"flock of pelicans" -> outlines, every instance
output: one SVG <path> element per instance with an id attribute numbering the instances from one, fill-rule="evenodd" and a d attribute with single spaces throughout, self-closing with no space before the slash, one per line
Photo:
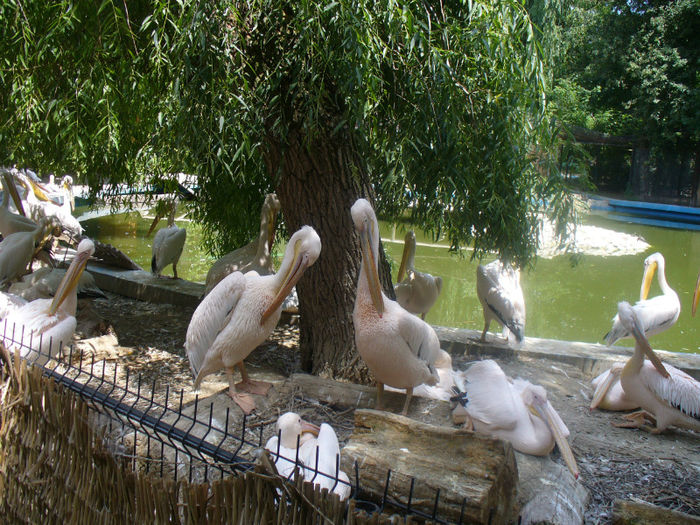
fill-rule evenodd
<path id="1" fill-rule="evenodd" d="M 524 380 L 508 378 L 494 360 L 471 362 L 466 370 L 453 370 L 450 355 L 441 349 L 435 330 L 423 319 L 441 291 L 442 280 L 414 269 L 415 235 L 408 233 L 394 301 L 382 291 L 378 271 L 379 227 L 374 210 L 367 200 L 359 198 L 349 210 L 360 242 L 361 265 L 353 314 L 356 348 L 377 381 L 377 408 L 382 409 L 384 388 L 405 390 L 404 416 L 414 394 L 453 401 L 453 420 L 474 431 L 510 441 L 517 451 L 545 456 L 557 445 L 568 468 L 578 477 L 576 462 L 566 439 L 570 431 L 549 402 L 544 388 Z M 248 414 L 256 407 L 252 394 L 265 395 L 271 384 L 249 378 L 243 360 L 270 335 L 280 319 L 283 303 L 303 274 L 321 254 L 321 240 L 313 228 L 305 225 L 291 236 L 278 271 L 273 271 L 271 250 L 280 203 L 273 193 L 263 203 L 259 239 L 218 259 L 207 275 L 205 295 L 193 314 L 186 333 L 185 347 L 197 389 L 207 375 L 224 370 L 229 383 L 229 396 Z M 663 257 L 658 252 L 646 259 L 640 299 L 634 306 L 622 301 L 606 339 L 608 346 L 621 338 L 632 337 L 636 342 L 633 356 L 624 364 L 618 364 L 594 380 L 595 391 L 590 409 L 625 410 L 641 408 L 619 426 L 635 426 L 657 433 L 672 425 L 700 432 L 700 383 L 676 368 L 662 363 L 646 338 L 672 326 L 680 313 L 679 298 L 666 282 Z M 3 341 L 9 348 L 21 341 L 21 353 L 45 362 L 71 341 L 76 322 L 77 293 L 83 271 L 95 245 L 85 237 L 79 244 L 71 264 L 47 297 L 28 301 L 10 293 L 2 294 Z M 47 236 L 64 232 L 79 235 L 82 231 L 51 212 L 48 207 L 70 211 L 69 181 L 64 181 L 65 202 L 59 204 L 42 195 L 43 187 L 14 170 L 3 173 L 4 196 L 0 212 L 0 273 L 5 286 L 23 277 Z M 334 431 L 327 423 L 319 428 L 302 420 L 296 413 L 286 413 L 277 422 L 278 435 L 268 441 L 266 448 L 275 453 L 277 470 L 286 477 L 294 470 L 293 457 L 304 465 L 303 475 L 347 498 L 349 492 L 344 473 L 338 471 L 339 444 Z M 518 271 L 498 260 L 477 269 L 477 292 L 484 314 L 483 341 L 492 320 L 502 325 L 505 338 L 519 343 L 524 338 L 525 306 Z M 165 227 L 154 236 L 152 270 L 159 275 L 169 263 L 177 277 L 176 265 L 185 241 L 185 230 L 174 225 L 174 211 Z M 649 287 L 656 270 L 663 295 L 647 299 Z M 32 219 L 10 210 L 10 195 L 19 211 L 28 203 Z M 693 313 L 700 298 L 700 281 L 693 299 Z M 37 195 L 45 210 L 35 213 Z M 233 375 L 237 367 L 242 379 L 237 384 Z M 11 261 L 20 269 L 9 271 Z M 25 274 L 24 281 L 35 282 Z M 20 196 L 16 184 L 24 190 Z"/>

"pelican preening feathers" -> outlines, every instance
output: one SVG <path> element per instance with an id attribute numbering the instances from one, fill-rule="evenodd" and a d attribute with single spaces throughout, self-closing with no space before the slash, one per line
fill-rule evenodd
<path id="1" fill-rule="evenodd" d="M 289 241 L 279 271 L 275 274 L 260 276 L 255 270 L 244 274 L 235 271 L 220 281 L 202 301 L 194 312 L 187 331 L 185 347 L 195 378 L 196 389 L 205 376 L 222 369 L 226 371 L 229 383 L 229 393 L 234 401 L 248 414 L 256 407 L 253 398 L 245 393 L 266 393 L 270 385 L 248 379 L 243 360 L 268 337 L 279 321 L 282 303 L 307 268 L 314 264 L 321 251 L 321 241 L 314 229 L 305 225 L 293 235 Z M 241 370 L 242 382 L 236 385 L 233 380 L 233 371 L 236 366 Z"/>
<path id="2" fill-rule="evenodd" d="M 415 262 L 416 240 L 415 234 L 412 230 L 406 233 L 403 253 L 397 277 L 397 283 L 394 287 L 397 302 L 410 313 L 419 314 L 423 320 L 437 299 L 442 289 L 442 278 L 426 273 L 417 271 L 414 266 Z"/>
<path id="3" fill-rule="evenodd" d="M 358 199 L 351 208 L 352 219 L 359 237 L 362 259 L 353 316 L 357 350 L 376 379 L 377 385 L 377 408 L 381 407 L 384 384 L 406 390 L 406 399 L 402 413 L 407 414 L 413 389 L 423 383 L 434 385 L 440 380 L 433 364 L 439 355 L 440 345 L 434 330 L 426 323 L 404 309 L 396 302 L 386 297 L 381 288 L 378 272 L 379 227 L 373 208 L 366 199 Z"/>
<path id="4" fill-rule="evenodd" d="M 520 270 L 496 260 L 484 266 L 480 264 L 477 268 L 477 296 L 482 306 L 484 318 L 484 328 L 480 340 L 484 342 L 491 321 L 497 321 L 503 328 L 503 334 L 506 340 L 513 338 L 518 342 L 523 341 L 526 316 L 524 299 L 522 289 L 520 285 Z"/>

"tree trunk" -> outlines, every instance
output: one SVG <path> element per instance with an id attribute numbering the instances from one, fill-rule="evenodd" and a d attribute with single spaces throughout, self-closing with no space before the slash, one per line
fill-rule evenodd
<path id="1" fill-rule="evenodd" d="M 644 199 L 648 196 L 649 186 L 649 167 L 648 163 L 650 154 L 648 146 L 644 144 L 638 144 L 633 151 L 632 172 L 630 182 L 630 188 L 633 194 L 639 198 Z"/>
<path id="2" fill-rule="evenodd" d="M 302 368 L 306 371 L 336 379 L 345 379 L 357 382 L 369 382 L 370 374 L 356 351 L 352 315 L 360 266 L 360 252 L 350 212 L 350 208 L 357 198 L 364 197 L 374 203 L 374 196 L 363 162 L 357 154 L 350 139 L 340 133 L 335 136 L 316 137 L 307 144 L 301 134 L 290 134 L 285 145 L 274 142 L 269 143 L 266 158 L 268 172 L 279 181 L 276 189 L 288 231 L 292 233 L 304 225 L 312 225 L 321 238 L 322 250 L 318 260 L 305 274 L 297 285 L 300 316 L 300 347 Z M 390 287 L 388 293 L 393 297 L 389 269 L 382 250 L 382 282 Z"/>

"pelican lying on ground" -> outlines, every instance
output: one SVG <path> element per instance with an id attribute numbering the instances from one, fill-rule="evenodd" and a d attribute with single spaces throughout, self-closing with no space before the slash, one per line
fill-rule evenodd
<path id="1" fill-rule="evenodd" d="M 209 270 L 206 279 L 205 296 L 226 276 L 235 271 L 239 271 L 245 274 L 249 271 L 255 271 L 260 275 L 268 275 L 274 272 L 271 251 L 274 241 L 276 217 L 281 207 L 276 195 L 272 193 L 266 196 L 261 212 L 261 218 L 259 234 L 257 239 L 242 247 L 226 254 L 216 261 Z"/>
<path id="2" fill-rule="evenodd" d="M 499 260 L 495 260 L 487 265 L 478 265 L 477 270 L 477 296 L 482 306 L 484 318 L 484 328 L 480 340 L 484 343 L 491 321 L 496 320 L 503 328 L 503 335 L 506 340 L 513 339 L 519 343 L 523 340 L 526 317 L 524 297 L 520 283 L 520 275 L 519 270 L 503 263 Z"/>
<path id="3" fill-rule="evenodd" d="M 637 409 L 640 406 L 627 398 L 620 382 L 620 375 L 625 363 L 615 363 L 611 368 L 605 371 L 591 381 L 595 389 L 590 406 L 591 410 L 598 408 L 611 411 L 621 411 Z M 650 362 L 645 361 L 645 365 L 653 366 Z"/>
<path id="4" fill-rule="evenodd" d="M 9 292 L 30 301 L 40 298 L 49 298 L 54 296 L 59 287 L 62 280 L 66 273 L 66 269 L 53 268 L 46 266 L 38 269 L 22 278 L 20 282 L 14 283 L 9 287 Z M 106 296 L 96 284 L 94 278 L 90 272 L 84 271 L 80 276 L 76 291 L 78 298 L 99 297 L 105 298 Z"/>
<path id="5" fill-rule="evenodd" d="M 521 379 L 510 380 L 496 362 L 492 360 L 476 361 L 465 371 L 455 376 L 460 391 L 467 396 L 460 401 L 453 414 L 456 421 L 465 421 L 465 427 L 490 436 L 509 441 L 516 450 L 528 454 L 542 456 L 549 454 L 556 443 L 569 470 L 577 479 L 579 474 L 576 462 L 567 440 L 569 433 L 568 429 L 547 399 L 547 394 L 544 388 Z"/>
<path id="6" fill-rule="evenodd" d="M 416 246 L 416 240 L 414 231 L 409 231 L 405 237 L 404 248 L 401 262 L 397 277 L 397 283 L 394 287 L 397 302 L 410 313 L 419 314 L 423 320 L 437 299 L 441 291 L 442 285 L 442 277 L 435 277 L 430 274 L 417 271 L 414 266 Z"/>
<path id="7" fill-rule="evenodd" d="M 359 235 L 362 259 L 353 316 L 356 345 L 359 353 L 376 379 L 377 385 L 377 408 L 382 408 L 382 396 L 384 385 L 407 390 L 403 414 L 407 413 L 414 388 L 421 384 L 435 385 L 440 378 L 433 366 L 439 355 L 440 345 L 436 334 L 432 327 L 404 309 L 395 301 L 389 299 L 382 291 L 378 273 L 379 227 L 373 208 L 366 199 L 358 199 L 350 209 L 355 227 Z"/>
<path id="8" fill-rule="evenodd" d="M 677 294 L 667 283 L 665 275 L 665 262 L 661 253 L 657 252 L 645 258 L 644 266 L 645 266 L 643 279 L 640 291 L 640 300 L 632 307 L 646 337 L 659 333 L 671 327 L 678 319 L 681 308 L 680 302 Z M 610 346 L 620 339 L 632 337 L 632 334 L 619 319 L 619 313 L 613 319 L 613 325 L 611 329 L 604 337 L 606 344 Z M 647 300 L 652 279 L 658 267 L 658 281 L 663 294 Z"/>
<path id="9" fill-rule="evenodd" d="M 44 241 L 54 226 L 49 219 L 44 218 L 35 228 L 33 231 L 17 232 L 9 235 L 0 242 L 0 284 L 5 284 L 13 280 L 18 279 L 27 272 L 30 264 L 39 247 Z"/>
<path id="10" fill-rule="evenodd" d="M 0 233 L 5 237 L 13 233 L 24 231 L 31 231 L 35 229 L 37 225 L 33 220 L 21 214 L 13 213 L 9 208 L 9 202 L 11 197 L 18 209 L 23 211 L 22 202 L 14 183 L 14 178 L 8 170 L 3 170 L 2 178 L 3 192 L 2 204 L 0 206 Z"/>
<path id="11" fill-rule="evenodd" d="M 2 340 L 8 348 L 19 348 L 23 357 L 36 357 L 35 362 L 42 364 L 55 357 L 63 346 L 70 343 L 76 326 L 76 313 L 77 301 L 76 286 L 90 256 L 94 253 L 94 245 L 90 239 L 83 239 L 78 246 L 76 253 L 53 299 L 38 299 L 31 302 L 9 314 L 2 322 Z"/>
<path id="12" fill-rule="evenodd" d="M 630 422 L 619 426 L 643 428 L 653 433 L 659 433 L 671 425 L 693 430 L 700 431 L 700 383 L 684 372 L 672 366 L 663 364 L 651 347 L 643 331 L 643 326 L 636 310 L 625 301 L 618 304 L 618 313 L 620 321 L 635 339 L 635 351 L 622 370 L 620 380 L 627 398 L 642 408 L 642 411 L 627 416 Z M 649 413 L 656 421 L 655 427 L 647 426 L 645 418 Z M 645 356 L 651 361 L 652 367 L 644 366 Z"/>
<path id="13" fill-rule="evenodd" d="M 0 292 L 0 321 L 16 310 L 22 307 L 28 303 L 28 301 L 22 297 L 12 293 L 8 293 Z"/>
<path id="14" fill-rule="evenodd" d="M 336 433 L 330 425 L 323 423 L 320 428 L 303 420 L 297 413 L 288 412 L 279 417 L 277 423 L 278 434 L 270 438 L 267 442 L 265 448 L 271 452 L 278 472 L 281 476 L 290 479 L 295 469 L 295 459 L 298 458 L 305 481 L 312 482 L 321 489 L 325 488 L 339 496 L 342 501 L 349 497 L 351 490 L 348 475 L 340 469 L 340 449 Z"/>
<path id="15" fill-rule="evenodd" d="M 288 243 L 280 269 L 276 274 L 261 276 L 253 271 L 246 274 L 235 272 L 225 277 L 202 301 L 194 312 L 187 331 L 185 347 L 195 377 L 194 388 L 198 388 L 204 377 L 221 369 L 225 369 L 229 383 L 229 395 L 248 414 L 256 407 L 253 398 L 243 392 L 266 394 L 270 384 L 250 380 L 244 367 L 243 360 L 268 337 L 279 321 L 282 303 L 306 269 L 315 262 L 321 252 L 321 241 L 314 229 L 305 225 L 293 235 Z M 233 373 L 234 365 L 241 369 L 242 383 L 234 384 Z"/>
<path id="16" fill-rule="evenodd" d="M 159 230 L 155 235 L 152 246 L 152 255 L 151 268 L 153 273 L 160 277 L 163 270 L 167 265 L 172 264 L 173 268 L 173 278 L 177 279 L 177 263 L 182 253 L 186 238 L 186 230 L 175 225 L 174 221 L 175 209 L 174 203 L 168 221 L 168 226 Z M 152 227 L 157 223 L 157 216 Z"/>

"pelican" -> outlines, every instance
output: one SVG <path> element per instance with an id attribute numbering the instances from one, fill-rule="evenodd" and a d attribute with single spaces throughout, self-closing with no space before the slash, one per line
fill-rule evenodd
<path id="1" fill-rule="evenodd" d="M 661 253 L 657 252 L 645 258 L 644 267 L 644 274 L 640 292 L 640 300 L 632 307 L 646 337 L 659 333 L 671 327 L 678 319 L 681 307 L 679 299 L 675 291 L 668 285 L 665 275 L 665 262 Z M 609 347 L 622 338 L 632 337 L 632 333 L 628 330 L 620 320 L 619 313 L 613 319 L 613 325 L 611 329 L 604 337 L 606 343 Z M 658 267 L 658 281 L 663 294 L 647 300 L 652 279 Z"/>
<path id="2" fill-rule="evenodd" d="M 455 372 L 452 366 L 452 360 L 450 354 L 440 348 L 438 355 L 433 364 L 433 366 L 438 376 L 438 381 L 435 385 L 421 384 L 413 389 L 413 396 L 449 401 L 453 398 L 455 382 L 454 376 Z M 394 391 L 400 390 L 389 386 L 385 386 L 385 390 Z"/>
<path id="3" fill-rule="evenodd" d="M 417 271 L 414 266 L 416 243 L 415 233 L 411 230 L 406 234 L 402 258 L 397 277 L 397 283 L 394 287 L 397 302 L 410 313 L 419 314 L 424 320 L 427 313 L 433 305 L 441 292 L 442 284 L 442 278 L 430 274 Z"/>
<path id="4" fill-rule="evenodd" d="M 319 427 L 302 420 L 298 414 L 291 412 L 281 415 L 277 422 L 278 435 L 271 437 L 267 442 L 265 448 L 272 453 L 279 474 L 289 479 L 295 468 L 295 460 L 298 459 L 304 480 L 312 483 L 321 489 L 325 489 L 336 494 L 343 500 L 349 497 L 351 489 L 349 479 L 346 473 L 339 469 L 340 459 L 340 449 L 337 435 L 331 426 L 325 423 Z"/>
<path id="5" fill-rule="evenodd" d="M 174 224 L 175 205 L 173 204 L 171 212 L 168 221 L 168 226 L 159 230 L 155 235 L 152 246 L 152 255 L 151 268 L 153 273 L 160 277 L 162 271 L 167 265 L 172 263 L 174 278 L 178 279 L 176 266 L 182 253 L 186 237 L 186 232 L 185 228 L 180 228 Z M 158 217 L 156 217 L 153 226 L 157 223 Z"/>
<path id="6" fill-rule="evenodd" d="M 521 379 L 510 380 L 494 360 L 476 361 L 465 371 L 457 375 L 458 389 L 463 395 L 453 414 L 456 419 L 465 421 L 465 426 L 479 433 L 508 441 L 512 444 L 513 448 L 523 453 L 540 456 L 549 455 L 556 443 L 569 470 L 577 479 L 579 474 L 575 459 L 567 440 L 569 431 L 547 398 L 546 390 L 542 387 Z"/>
<path id="7" fill-rule="evenodd" d="M 700 431 L 700 383 L 684 372 L 672 366 L 663 364 L 651 347 L 644 333 L 644 327 L 636 309 L 624 301 L 618 304 L 618 314 L 620 321 L 635 339 L 635 347 L 633 355 L 627 362 L 621 372 L 620 381 L 627 398 L 641 407 L 642 411 L 629 415 L 630 422 L 619 426 L 643 428 L 653 433 L 659 433 L 668 427 L 673 426 Z M 656 422 L 655 427 L 649 427 L 644 419 L 647 414 L 652 415 Z M 653 367 L 644 366 L 645 355 L 651 362 Z"/>
<path id="8" fill-rule="evenodd" d="M 21 277 L 25 273 L 35 254 L 37 246 L 42 244 L 53 226 L 49 219 L 44 218 L 32 231 L 23 232 L 17 232 L 9 235 L 0 242 L 0 283 L 4 284 Z"/>
<path id="9" fill-rule="evenodd" d="M 434 330 L 427 323 L 405 310 L 395 301 L 389 299 L 382 291 L 378 274 L 379 227 L 373 208 L 366 199 L 358 199 L 351 208 L 353 221 L 360 238 L 362 260 L 353 315 L 356 345 L 359 353 L 376 379 L 377 385 L 377 408 L 381 408 L 384 385 L 406 390 L 406 398 L 402 414 L 407 414 L 414 388 L 423 383 L 434 385 L 440 380 L 433 365 L 439 355 L 440 345 Z"/>
<path id="10" fill-rule="evenodd" d="M 18 309 L 27 304 L 28 301 L 22 297 L 12 293 L 8 293 L 0 292 L 0 321 L 6 317 L 11 313 Z"/>
<path id="11" fill-rule="evenodd" d="M 12 175 L 5 169 L 2 176 L 3 194 L 2 204 L 0 204 L 0 233 L 5 237 L 13 233 L 24 231 L 32 231 L 37 227 L 37 223 L 21 214 L 13 213 L 9 208 L 9 201 L 11 196 L 18 210 L 23 210 L 22 203 L 18 193 Z"/>
<path id="12" fill-rule="evenodd" d="M 208 272 L 206 279 L 205 295 L 209 293 L 225 276 L 235 271 L 239 271 L 243 273 L 253 270 L 260 275 L 268 275 L 273 273 L 271 251 L 274 240 L 276 217 L 281 207 L 278 199 L 274 192 L 266 195 L 261 212 L 261 221 L 258 239 L 223 256 L 214 263 Z"/>
<path id="13" fill-rule="evenodd" d="M 480 340 L 484 342 L 491 321 L 495 320 L 503 326 L 503 335 L 506 340 L 513 339 L 519 343 L 523 340 L 526 317 L 524 297 L 520 283 L 520 275 L 519 270 L 503 263 L 498 259 L 484 266 L 480 264 L 477 268 L 477 296 L 482 306 L 484 318 L 484 328 Z"/>
<path id="14" fill-rule="evenodd" d="M 314 229 L 305 225 L 292 236 L 286 248 L 284 258 L 277 274 L 262 276 L 253 271 L 247 273 L 235 272 L 228 275 L 205 297 L 194 312 L 187 331 L 185 347 L 195 377 L 194 388 L 198 388 L 204 377 L 223 368 L 226 372 L 229 383 L 229 394 L 245 413 L 249 413 L 256 407 L 253 398 L 244 392 L 266 394 L 270 384 L 250 380 L 246 372 L 243 361 L 252 351 L 265 340 L 275 327 L 280 318 L 282 302 L 307 268 L 315 262 L 321 252 L 321 241 Z M 233 374 L 234 365 L 238 367 L 242 376 L 242 382 L 234 385 Z"/>
<path id="15" fill-rule="evenodd" d="M 8 348 L 18 348 L 24 358 L 36 358 L 35 362 L 42 364 L 55 357 L 63 346 L 70 343 L 76 326 L 76 311 L 77 303 L 76 286 L 89 258 L 94 252 L 94 243 L 88 238 L 81 240 L 74 257 L 53 299 L 37 299 L 9 314 L 3 321 L 1 339 Z"/>
<path id="16" fill-rule="evenodd" d="M 23 277 L 22 281 L 12 284 L 8 291 L 11 293 L 30 301 L 39 298 L 47 298 L 55 296 L 57 290 L 66 273 L 65 269 L 42 267 Z M 93 275 L 85 270 L 80 276 L 77 287 L 77 294 L 78 298 L 94 297 L 100 297 L 105 298 L 105 295 L 96 284 Z"/>
<path id="17" fill-rule="evenodd" d="M 621 411 L 637 409 L 640 406 L 628 399 L 620 383 L 620 375 L 624 366 L 624 363 L 615 363 L 610 369 L 605 371 L 591 381 L 595 389 L 590 406 L 591 410 L 598 408 L 613 411 Z M 646 360 L 644 366 L 654 366 Z"/>

